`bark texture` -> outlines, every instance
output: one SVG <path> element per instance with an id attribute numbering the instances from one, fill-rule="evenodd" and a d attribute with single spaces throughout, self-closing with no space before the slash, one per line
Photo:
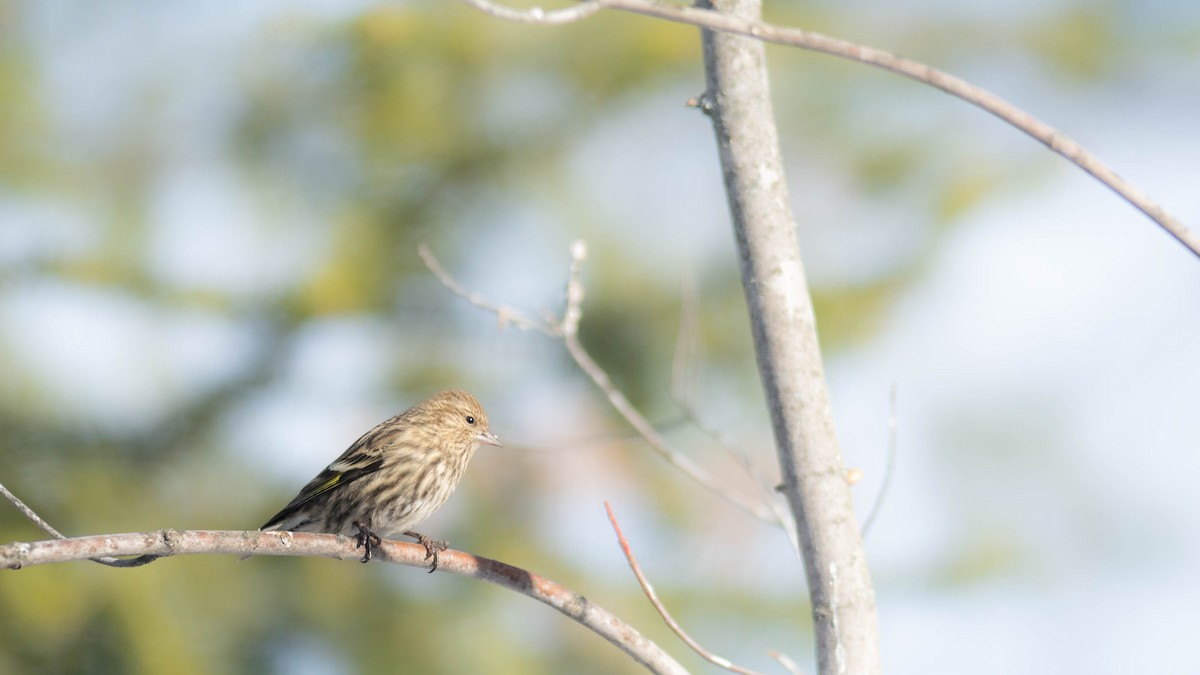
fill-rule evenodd
<path id="1" fill-rule="evenodd" d="M 834 427 L 813 313 L 784 175 L 767 76 L 764 45 L 754 39 L 703 30 L 707 90 L 700 103 L 713 120 L 733 222 L 744 289 L 752 325 L 757 362 L 769 406 L 785 493 L 797 525 L 811 601 L 820 674 L 881 672 L 878 629 L 873 588 Z M 716 0 L 700 5 L 756 22 L 762 17 L 759 0 Z"/>

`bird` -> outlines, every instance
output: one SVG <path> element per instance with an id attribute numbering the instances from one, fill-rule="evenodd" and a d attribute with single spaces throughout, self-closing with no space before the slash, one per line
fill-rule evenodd
<path id="1" fill-rule="evenodd" d="M 368 562 L 383 539 L 403 534 L 414 538 L 426 548 L 426 559 L 432 558 L 431 573 L 438 568 L 438 551 L 447 549 L 448 545 L 411 529 L 434 513 L 454 492 L 470 459 L 481 445 L 503 447 L 497 436 L 490 431 L 487 415 L 479 401 L 472 394 L 457 389 L 439 393 L 370 429 L 299 491 L 295 498 L 258 529 L 265 531 L 321 532 L 354 536 L 357 548 L 364 548 L 363 563 Z"/>

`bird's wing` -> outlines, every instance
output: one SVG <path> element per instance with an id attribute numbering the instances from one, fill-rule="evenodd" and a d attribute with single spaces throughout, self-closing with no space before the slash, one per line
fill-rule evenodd
<path id="1" fill-rule="evenodd" d="M 357 479 L 380 470 L 383 464 L 383 458 L 376 458 L 368 463 L 354 466 L 366 458 L 360 456 L 337 460 L 306 485 L 292 501 L 259 529 L 268 530 L 285 520 L 318 497 L 352 482 Z"/>

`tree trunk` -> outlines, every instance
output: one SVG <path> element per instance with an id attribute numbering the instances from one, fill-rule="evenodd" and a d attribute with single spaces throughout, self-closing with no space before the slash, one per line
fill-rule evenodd
<path id="1" fill-rule="evenodd" d="M 736 238 L 741 274 L 751 320 L 757 361 L 771 415 L 782 478 L 782 488 L 796 521 L 812 606 L 819 670 L 824 675 L 836 673 L 875 674 L 881 672 L 878 629 L 873 588 L 834 427 L 813 314 L 785 182 L 766 69 L 764 44 L 752 39 L 702 30 L 708 88 L 700 103 L 713 119 Z M 709 7 L 750 20 L 761 20 L 760 0 L 714 0 Z"/>

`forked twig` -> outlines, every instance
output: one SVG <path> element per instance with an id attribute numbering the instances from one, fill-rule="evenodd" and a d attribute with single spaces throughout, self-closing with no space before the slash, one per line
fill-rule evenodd
<path id="1" fill-rule="evenodd" d="M 465 287 L 444 268 L 426 245 L 420 244 L 416 250 L 426 266 L 445 287 L 472 305 L 496 315 L 502 328 L 511 324 L 521 329 L 534 331 L 553 336 L 559 336 L 557 328 L 552 324 L 532 318 L 513 308 L 492 303 L 480 294 L 472 292 Z"/>
<path id="2" fill-rule="evenodd" d="M 692 406 L 685 405 L 682 401 L 675 401 L 682 408 L 688 422 L 724 451 L 750 477 L 763 501 L 775 516 L 775 522 L 784 530 L 793 549 L 797 555 L 801 554 L 800 543 L 795 521 L 783 503 L 779 500 L 777 491 L 773 490 L 763 474 L 753 462 L 748 453 L 727 443 L 718 431 L 705 422 Z"/>
<path id="3" fill-rule="evenodd" d="M 57 539 L 68 539 L 58 531 L 17 497 L 2 484 L 0 484 L 0 493 L 7 499 L 25 516 L 41 529 Z M 126 559 L 107 556 L 102 556 L 88 559 L 94 562 L 108 566 L 122 568 L 142 566 L 156 560 L 160 556 L 148 554 Z"/>
<path id="4" fill-rule="evenodd" d="M 673 399 L 683 412 L 687 421 L 719 447 L 743 470 L 754 484 L 763 502 L 774 513 L 777 523 L 784 529 L 795 552 L 800 555 L 800 545 L 794 520 L 747 453 L 726 443 L 719 432 L 711 426 L 697 413 L 694 401 L 696 397 L 694 380 L 700 368 L 700 351 L 698 298 L 694 283 L 689 280 L 685 281 L 682 296 L 680 326 L 673 359 L 671 393 Z"/>
<path id="5" fill-rule="evenodd" d="M 502 325 L 507 323 L 562 339 L 569 354 L 576 364 L 604 394 L 613 407 L 642 437 L 667 462 L 698 483 L 763 521 L 776 524 L 778 519 L 768 505 L 750 499 L 723 486 L 702 467 L 674 449 L 650 422 L 642 415 L 613 383 L 607 373 L 590 355 L 578 340 L 578 328 L 582 315 L 581 304 L 585 294 L 580 275 L 583 263 L 587 256 L 587 247 L 583 241 L 574 241 L 571 246 L 571 265 L 566 291 L 566 302 L 562 319 L 556 324 L 535 320 L 517 310 L 493 303 L 480 294 L 469 291 L 443 267 L 430 250 L 423 246 L 417 249 L 421 258 L 443 285 L 470 304 L 501 316 Z"/>
<path id="6" fill-rule="evenodd" d="M 580 277 L 582 265 L 587 255 L 587 247 L 581 239 L 571 245 L 571 263 L 566 296 L 566 305 L 560 331 L 568 352 L 579 367 L 605 395 L 613 407 L 647 442 L 651 447 L 673 466 L 695 481 L 762 520 L 774 523 L 773 513 L 767 505 L 756 503 L 718 483 L 709 473 L 686 456 L 674 450 L 653 424 L 648 421 L 613 383 L 608 375 L 582 346 L 578 339 L 578 325 L 582 315 L 581 303 L 584 297 L 584 290 Z"/>

